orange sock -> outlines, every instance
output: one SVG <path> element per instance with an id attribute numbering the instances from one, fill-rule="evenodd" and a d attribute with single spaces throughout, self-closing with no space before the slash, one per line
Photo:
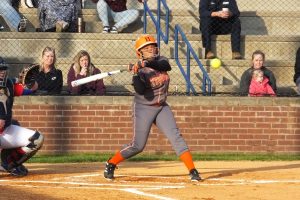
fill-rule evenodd
<path id="1" fill-rule="evenodd" d="M 124 160 L 123 156 L 121 154 L 119 150 L 108 162 L 116 165 Z"/>
<path id="2" fill-rule="evenodd" d="M 180 155 L 180 159 L 184 162 L 185 166 L 188 168 L 189 172 L 190 170 L 195 168 L 191 153 L 188 151 Z"/>

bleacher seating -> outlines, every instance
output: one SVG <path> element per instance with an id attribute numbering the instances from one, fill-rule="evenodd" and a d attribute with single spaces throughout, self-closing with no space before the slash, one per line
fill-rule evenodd
<path id="1" fill-rule="evenodd" d="M 216 37 L 213 41 L 213 47 L 218 57 L 222 59 L 223 63 L 223 67 L 217 70 L 210 68 L 208 60 L 200 59 L 206 67 L 210 75 L 213 82 L 213 90 L 216 92 L 233 92 L 237 90 L 242 72 L 250 66 L 250 58 L 253 51 L 257 49 L 261 49 L 266 53 L 267 65 L 274 72 L 278 82 L 278 86 L 284 89 L 289 88 L 293 88 L 288 92 L 293 92 L 294 84 L 292 78 L 294 71 L 295 54 L 300 42 L 300 20 L 299 7 L 295 6 L 298 0 L 288 0 L 284 1 L 284 6 L 262 7 L 269 1 L 265 0 L 261 1 L 257 1 L 256 5 L 251 4 L 252 1 L 242 0 L 238 0 L 239 7 L 241 11 L 242 29 L 242 54 L 246 60 L 238 61 L 231 60 L 230 35 Z M 6 29 L 0 32 L 1 48 L 1 56 L 7 59 L 10 64 L 15 67 L 12 71 L 12 75 L 17 74 L 20 68 L 28 63 L 39 62 L 39 57 L 43 48 L 49 44 L 57 50 L 58 65 L 65 75 L 75 54 L 81 49 L 85 49 L 89 51 L 95 65 L 100 67 L 101 71 L 107 71 L 124 67 L 130 62 L 134 62 L 136 57 L 133 47 L 135 40 L 143 29 L 141 19 L 137 23 L 126 28 L 122 34 L 111 35 L 102 34 L 102 25 L 97 15 L 94 4 L 87 0 L 86 8 L 82 10 L 81 16 L 86 23 L 86 33 L 41 33 L 35 32 L 39 26 L 37 14 L 37 9 L 20 8 L 20 12 L 28 19 L 29 23 L 26 33 L 12 33 Z M 174 40 L 173 33 L 175 24 L 180 24 L 187 35 L 193 47 L 202 59 L 202 49 L 200 32 L 198 26 L 198 6 L 199 0 L 189 0 L 185 1 L 169 1 L 167 2 L 171 10 L 171 40 L 168 45 L 161 44 L 161 54 L 169 57 L 173 68 L 171 75 L 172 80 L 170 89 L 171 93 L 174 92 L 175 88 L 185 90 L 184 86 L 185 82 L 178 69 L 174 60 Z M 126 76 L 119 75 L 105 80 L 106 85 L 113 90 L 113 85 L 124 85 L 127 90 L 131 90 L 130 83 L 130 79 Z M 200 90 L 200 77 L 198 68 L 192 67 L 192 81 L 198 90 Z M 155 28 L 149 19 L 148 33 L 155 33 Z M 180 46 L 180 57 L 183 58 L 186 46 Z M 140 11 L 140 19 L 142 16 L 142 8 L 140 4 L 136 3 L 129 5 L 137 6 Z M 156 0 L 151 5 L 155 10 L 156 6 Z M 283 1 L 275 0 L 274 5 Z M 192 60 L 192 66 L 197 65 Z M 3 20 L 0 19 L 0 23 L 4 24 Z"/>

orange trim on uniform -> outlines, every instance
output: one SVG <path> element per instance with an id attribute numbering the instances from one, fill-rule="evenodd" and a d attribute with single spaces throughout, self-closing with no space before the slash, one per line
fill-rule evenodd
<path id="1" fill-rule="evenodd" d="M 184 162 L 185 166 L 187 167 L 189 171 L 195 168 L 191 153 L 189 152 L 191 151 L 187 151 L 180 155 L 180 159 Z"/>
<path id="2" fill-rule="evenodd" d="M 113 164 L 116 165 L 124 160 L 125 160 L 121 154 L 119 150 L 108 162 Z"/>

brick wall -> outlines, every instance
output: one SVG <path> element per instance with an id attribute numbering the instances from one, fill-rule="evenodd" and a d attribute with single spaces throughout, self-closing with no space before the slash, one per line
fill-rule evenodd
<path id="1" fill-rule="evenodd" d="M 240 98 L 232 97 L 177 97 L 171 96 L 168 101 L 175 115 L 178 126 L 187 143 L 192 151 L 201 153 L 206 152 L 267 152 L 300 153 L 300 102 L 298 98 L 254 98 L 244 97 Z M 132 97 L 117 97 L 113 96 L 97 97 L 48 97 L 26 96 L 15 99 L 14 114 L 14 119 L 18 120 L 22 126 L 32 129 L 37 129 L 45 135 L 45 143 L 40 153 L 93 152 L 114 152 L 127 143 L 131 142 L 132 132 L 131 111 Z M 165 137 L 154 125 L 145 150 L 149 152 L 173 152 L 171 147 Z"/>

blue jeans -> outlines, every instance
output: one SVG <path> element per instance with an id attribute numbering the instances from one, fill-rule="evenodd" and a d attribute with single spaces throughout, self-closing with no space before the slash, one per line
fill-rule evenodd
<path id="1" fill-rule="evenodd" d="M 111 10 L 107 3 L 103 0 L 99 0 L 97 4 L 97 10 L 99 17 L 102 22 L 103 26 L 109 26 L 109 17 L 112 17 L 115 23 L 115 25 L 114 25 L 117 29 L 121 29 L 125 27 L 129 24 L 130 24 L 136 20 L 137 20 L 139 14 L 138 11 L 139 10 L 131 9 L 120 12 L 115 12 Z"/>
<path id="2" fill-rule="evenodd" d="M 9 27 L 15 31 L 17 31 L 21 18 L 19 14 L 12 6 L 12 1 L 10 0 L 1 0 L 0 3 L 0 13 L 6 22 L 9 26 Z"/>

